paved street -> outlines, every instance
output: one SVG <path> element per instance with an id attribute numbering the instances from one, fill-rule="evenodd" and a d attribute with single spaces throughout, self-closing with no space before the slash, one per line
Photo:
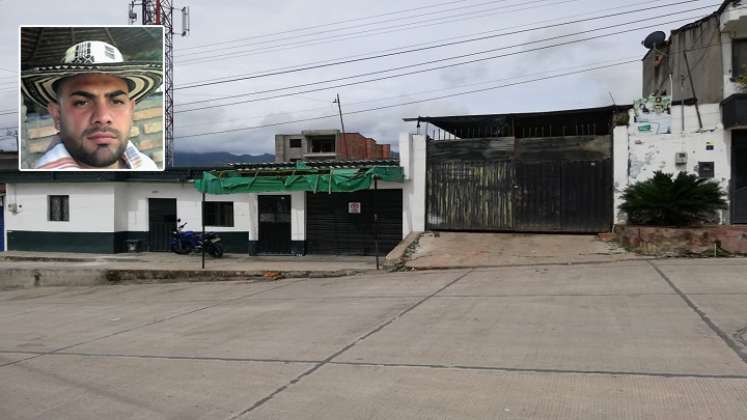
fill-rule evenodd
<path id="1" fill-rule="evenodd" d="M 255 282 L 157 284 L 19 289 L 0 292 L 0 419 L 685 419 L 739 419 L 747 417 L 747 351 L 743 335 L 747 324 L 747 259 L 693 259 L 502 267 Z"/>

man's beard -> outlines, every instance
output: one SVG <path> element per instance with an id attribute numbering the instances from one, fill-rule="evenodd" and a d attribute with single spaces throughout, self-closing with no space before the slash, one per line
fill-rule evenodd
<path id="1" fill-rule="evenodd" d="M 124 139 L 120 131 L 109 127 L 92 127 L 83 131 L 78 138 L 75 138 L 66 131 L 64 124 L 60 121 L 60 134 L 66 149 L 74 160 L 84 165 L 93 167 L 102 168 L 110 166 L 119 160 L 122 156 L 126 148 L 127 139 Z M 119 140 L 113 152 L 111 148 L 113 145 L 95 146 L 92 152 L 85 150 L 84 146 L 87 137 L 96 133 L 108 133 L 114 135 Z"/>

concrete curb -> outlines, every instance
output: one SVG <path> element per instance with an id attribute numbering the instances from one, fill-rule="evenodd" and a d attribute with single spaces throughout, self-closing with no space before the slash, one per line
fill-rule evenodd
<path id="1" fill-rule="evenodd" d="M 168 283 L 189 282 L 234 281 L 242 280 L 259 281 L 269 281 L 287 278 L 321 278 L 349 276 L 367 272 L 371 270 L 300 271 L 241 271 L 219 270 L 158 270 L 136 269 L 77 269 L 23 268 L 5 268 L 0 270 L 0 289 L 65 286 L 88 286 L 120 284 Z"/>
<path id="2" fill-rule="evenodd" d="M 641 262 L 653 260 L 665 260 L 670 258 L 666 257 L 642 256 L 642 257 L 615 259 L 592 261 L 543 262 L 535 263 L 514 263 L 487 265 L 464 265 L 442 266 L 406 266 L 407 270 L 418 271 L 434 271 L 447 270 L 472 269 L 509 268 L 534 267 L 541 266 L 568 266 L 591 265 L 599 265 L 629 262 Z"/>
<path id="3" fill-rule="evenodd" d="M 404 267 L 409 250 L 410 251 L 416 247 L 419 240 L 423 233 L 424 232 L 412 232 L 406 236 L 385 258 L 383 266 L 386 271 L 396 271 Z"/>

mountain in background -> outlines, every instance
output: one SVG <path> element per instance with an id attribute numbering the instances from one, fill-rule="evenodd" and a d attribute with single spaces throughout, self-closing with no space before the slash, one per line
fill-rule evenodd
<path id="1" fill-rule="evenodd" d="M 274 162 L 274 154 L 250 155 L 245 154 L 237 155 L 226 152 L 193 153 L 176 151 L 174 158 L 175 166 L 180 167 L 195 167 L 218 166 L 226 166 L 232 163 L 269 163 Z"/>

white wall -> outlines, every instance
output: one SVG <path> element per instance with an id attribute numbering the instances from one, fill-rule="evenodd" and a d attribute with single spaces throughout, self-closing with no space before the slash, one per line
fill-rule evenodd
<path id="1" fill-rule="evenodd" d="M 7 184 L 5 223 L 7 231 L 22 230 L 49 232 L 113 232 L 115 228 L 114 223 L 114 183 L 25 183 L 23 184 Z M 48 199 L 48 195 L 69 195 L 69 221 L 48 221 Z M 17 208 L 15 212 L 8 210 L 13 207 Z"/>
<path id="2" fill-rule="evenodd" d="M 619 209 L 621 202 L 619 195 L 627 186 L 651 178 L 656 170 L 674 174 L 682 171 L 698 174 L 698 162 L 714 162 L 714 180 L 718 181 L 724 191 L 728 192 L 731 173 L 731 145 L 730 132 L 722 128 L 718 104 L 706 104 L 700 106 L 704 129 L 699 131 L 695 106 L 686 106 L 684 110 L 685 132 L 681 131 L 682 124 L 681 112 L 683 108 L 679 106 L 672 107 L 672 134 L 662 134 L 656 135 L 637 132 L 637 126 L 633 123 L 632 114 L 630 127 L 616 127 L 613 143 L 615 159 L 615 213 L 616 223 L 625 223 L 625 218 Z M 679 152 L 687 153 L 687 163 L 683 165 L 675 165 L 675 155 Z M 728 209 L 721 213 L 722 222 L 728 222 Z M 706 150 L 709 145 L 713 145 L 713 150 Z"/>
<path id="3" fill-rule="evenodd" d="M 197 191 L 191 183 L 23 183 L 21 184 L 8 184 L 6 200 L 8 204 L 16 204 L 18 209 L 16 213 L 9 211 L 6 204 L 6 230 L 21 230 L 71 232 L 93 232 L 148 231 L 148 198 L 177 198 L 177 217 L 188 223 L 188 229 L 197 230 L 201 228 L 201 193 Z M 250 225 L 249 194 L 233 194 L 229 195 L 206 195 L 206 201 L 234 201 L 234 227 L 218 227 L 208 226 L 210 231 L 220 232 L 247 231 Z M 69 206 L 70 222 L 50 222 L 47 215 L 48 195 L 69 195 Z"/>
<path id="4" fill-rule="evenodd" d="M 202 194 L 196 190 L 192 182 L 183 183 L 124 183 L 122 196 L 124 203 L 118 210 L 118 217 L 126 221 L 121 230 L 138 231 L 148 231 L 148 198 L 175 198 L 177 202 L 177 216 L 182 222 L 187 222 L 187 229 L 198 230 L 202 228 L 202 219 L 201 208 Z M 248 231 L 249 227 L 249 214 L 250 210 L 248 194 L 211 195 L 207 193 L 205 201 L 234 201 L 234 227 L 205 226 L 211 231 L 218 232 Z"/>
<path id="5" fill-rule="evenodd" d="M 187 224 L 187 229 L 201 230 L 201 193 L 196 190 L 193 183 L 71 183 L 7 184 L 5 215 L 6 230 L 22 230 L 68 232 L 94 232 L 149 231 L 148 198 L 173 198 L 177 200 L 177 217 Z M 206 195 L 206 201 L 234 201 L 234 227 L 206 226 L 210 231 L 219 232 L 249 231 L 248 240 L 258 240 L 258 194 L 241 193 L 222 195 Z M 264 193 L 260 195 L 291 195 L 291 241 L 306 241 L 306 208 L 305 191 L 292 192 Z M 70 222 L 51 222 L 47 220 L 47 195 L 69 195 Z M 379 182 L 378 189 L 399 189 L 404 187 L 401 183 Z M 17 204 L 19 211 L 14 213 L 8 210 L 10 204 Z M 403 212 L 409 211 L 405 205 Z M 422 180 L 424 186 L 424 172 Z"/>
<path id="6" fill-rule="evenodd" d="M 613 173 L 614 205 L 615 213 L 614 217 L 617 224 L 625 220 L 623 216 L 619 214 L 619 207 L 622 203 L 621 197 L 624 190 L 628 186 L 629 180 L 628 166 L 629 158 L 629 141 L 628 126 L 615 126 L 613 133 Z"/>
<path id="7" fill-rule="evenodd" d="M 399 141 L 400 164 L 405 175 L 405 182 L 403 188 L 403 238 L 412 232 L 425 232 L 426 171 L 426 136 L 406 133 L 401 133 Z"/>
<path id="8" fill-rule="evenodd" d="M 305 199 L 306 195 L 306 191 L 295 191 L 290 193 L 291 197 L 291 241 L 302 241 L 306 239 L 306 204 Z"/>

